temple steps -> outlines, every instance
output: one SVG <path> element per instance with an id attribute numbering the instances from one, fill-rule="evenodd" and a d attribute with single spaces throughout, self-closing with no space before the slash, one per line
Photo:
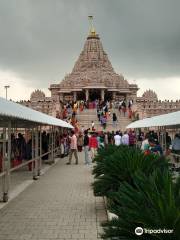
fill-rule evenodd
<path id="1" fill-rule="evenodd" d="M 81 112 L 79 111 L 77 114 L 77 119 L 79 123 L 79 126 L 81 129 L 83 125 L 83 128 L 91 128 L 92 121 L 93 121 L 95 125 L 95 129 L 98 131 L 101 131 L 102 129 L 102 127 L 97 117 L 97 113 L 96 109 L 85 109 L 85 110 Z M 132 121 L 126 116 L 125 117 L 121 114 L 119 112 L 117 109 L 115 109 L 111 111 L 111 113 L 114 112 L 116 113 L 118 121 L 117 123 L 117 127 L 114 127 L 112 121 L 112 113 L 111 115 L 107 121 L 107 124 L 106 131 L 114 131 L 119 130 L 123 131 L 125 130 L 127 125 Z"/>

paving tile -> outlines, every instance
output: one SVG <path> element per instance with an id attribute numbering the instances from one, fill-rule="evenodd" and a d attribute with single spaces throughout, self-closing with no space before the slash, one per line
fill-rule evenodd
<path id="1" fill-rule="evenodd" d="M 0 240 L 44 240 L 48 239 L 52 240 L 65 239 L 63 240 L 74 239 L 91 239 L 96 240 L 102 230 L 100 225 L 100 221 L 104 221 L 107 217 L 104 208 L 104 202 L 102 198 L 94 198 L 93 191 L 91 185 L 93 181 L 92 168 L 84 165 L 83 161 L 84 153 L 79 154 L 80 164 L 78 165 L 73 164 L 69 166 L 65 164 L 68 159 L 60 159 L 58 163 L 50 168 L 46 174 L 40 177 L 40 179 L 32 184 L 6 206 L 0 210 Z"/>

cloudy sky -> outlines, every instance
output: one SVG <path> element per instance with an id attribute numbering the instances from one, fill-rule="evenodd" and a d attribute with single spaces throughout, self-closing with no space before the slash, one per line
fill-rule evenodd
<path id="1" fill-rule="evenodd" d="M 180 6 L 180 0 L 0 0 L 0 96 L 5 97 L 4 85 L 11 85 L 7 95 L 14 100 L 24 99 L 28 99 L 33 90 L 39 88 L 49 95 L 48 87 L 52 83 L 59 83 L 67 73 L 71 72 L 76 59 L 83 47 L 84 42 L 87 36 L 89 28 L 87 16 L 94 15 L 94 25 L 101 38 L 103 45 L 116 72 L 121 73 L 128 79 L 130 83 L 136 82 L 140 88 L 138 95 L 142 94 L 145 89 L 154 89 L 157 93 L 160 99 L 180 99 L 180 16 L 179 12 Z"/>

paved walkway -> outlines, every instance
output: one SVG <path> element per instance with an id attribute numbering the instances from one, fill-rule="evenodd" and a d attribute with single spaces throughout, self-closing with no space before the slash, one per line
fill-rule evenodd
<path id="1" fill-rule="evenodd" d="M 30 240 L 44 240 L 48 239 L 52 240 L 63 239 L 94 239 L 92 240 L 100 239 L 99 234 L 103 230 L 100 226 L 100 222 L 106 220 L 106 215 L 102 198 L 96 198 L 93 196 L 93 192 L 90 186 L 93 180 L 91 173 L 91 168 L 83 164 L 83 156 L 81 153 L 80 158 L 80 165 L 66 165 L 67 159 L 60 159 L 58 163 L 52 167 L 49 171 L 38 180 L 31 185 L 23 192 L 2 209 L 0 211 L 0 240 Z"/>

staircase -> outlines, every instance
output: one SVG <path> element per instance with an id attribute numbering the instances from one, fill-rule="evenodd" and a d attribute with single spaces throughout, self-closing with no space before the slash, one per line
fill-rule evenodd
<path id="1" fill-rule="evenodd" d="M 84 109 L 84 111 L 80 112 L 80 110 L 77 114 L 77 121 L 78 119 L 80 129 L 81 129 L 83 125 L 85 129 L 91 128 L 92 121 L 93 121 L 95 125 L 95 129 L 98 131 L 102 131 L 102 127 L 99 121 L 98 120 L 97 113 L 96 109 Z M 126 127 L 131 121 L 126 115 L 124 118 L 124 115 L 119 113 L 120 112 L 116 109 L 112 110 L 111 111 L 111 116 L 108 118 L 106 127 L 106 131 L 116 131 L 118 130 L 125 131 Z M 113 127 L 112 120 L 112 113 L 115 112 L 118 120 L 117 125 L 117 127 Z"/>

